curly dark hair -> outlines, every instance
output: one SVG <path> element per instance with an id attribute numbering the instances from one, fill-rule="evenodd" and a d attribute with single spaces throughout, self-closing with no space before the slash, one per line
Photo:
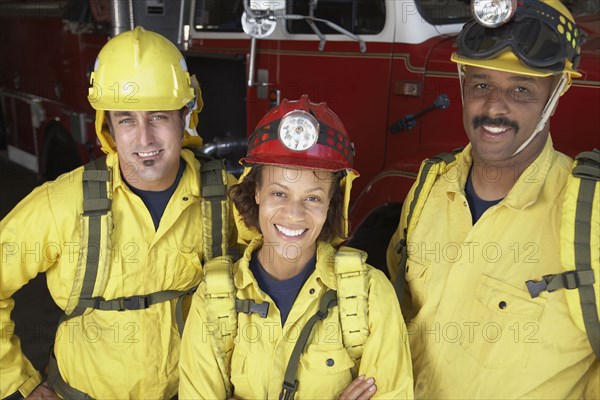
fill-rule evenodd
<path id="1" fill-rule="evenodd" d="M 255 229 L 260 232 L 259 221 L 259 207 L 255 200 L 256 188 L 260 186 L 262 182 L 262 175 L 264 164 L 258 164 L 253 166 L 249 174 L 239 183 L 231 187 L 229 191 L 229 196 L 235 205 L 242 218 L 247 226 Z M 345 217 L 343 211 L 343 194 L 340 186 L 340 182 L 344 175 L 344 172 L 333 173 L 332 185 L 330 192 L 330 201 L 326 219 L 318 239 L 324 241 L 330 241 L 336 237 L 346 238 L 345 227 Z"/>

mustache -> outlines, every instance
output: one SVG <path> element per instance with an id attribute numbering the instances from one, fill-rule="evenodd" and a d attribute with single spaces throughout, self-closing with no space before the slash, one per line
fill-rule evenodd
<path id="1" fill-rule="evenodd" d="M 508 119 L 504 117 L 499 117 L 493 118 L 485 116 L 478 116 L 473 118 L 472 124 L 474 129 L 484 125 L 498 126 L 506 126 L 512 128 L 516 133 L 519 129 L 519 126 L 517 122 Z"/>

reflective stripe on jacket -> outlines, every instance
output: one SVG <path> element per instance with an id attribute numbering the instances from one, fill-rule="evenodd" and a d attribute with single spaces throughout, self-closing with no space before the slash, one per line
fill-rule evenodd
<path id="1" fill-rule="evenodd" d="M 231 364 L 231 382 L 235 388 L 234 397 L 240 399 L 277 399 L 281 390 L 288 361 L 299 334 L 309 318 L 317 312 L 320 299 L 328 289 L 336 289 L 337 283 L 333 264 L 335 249 L 324 241 L 318 244 L 316 269 L 304 285 L 295 301 L 283 329 L 279 311 L 271 299 L 261 290 L 249 269 L 251 254 L 261 246 L 262 237 L 258 237 L 250 244 L 243 258 L 234 265 L 234 279 L 238 298 L 270 303 L 267 318 L 262 318 L 257 314 L 238 313 L 238 326 Z M 369 336 L 365 343 L 358 373 L 375 378 L 377 387 L 375 398 L 397 399 L 412 398 L 412 373 L 408 344 L 405 339 L 405 328 L 392 286 L 381 272 L 369 267 Z M 332 307 L 326 319 L 317 323 L 313 329 L 304 353 L 301 357 L 297 377 L 299 384 L 295 399 L 335 399 L 353 379 L 350 369 L 354 364 L 343 345 L 338 307 Z M 181 379 L 179 397 L 183 399 L 224 399 L 226 395 L 219 370 L 211 335 L 218 328 L 207 323 L 207 307 L 202 283 L 194 297 L 182 343 L 180 370 Z"/>
<path id="2" fill-rule="evenodd" d="M 96 398 L 127 398 L 148 399 L 169 398 L 177 393 L 178 379 L 177 367 L 180 341 L 175 319 L 175 300 L 134 311 L 90 311 L 61 325 L 57 333 L 54 348 L 61 374 L 68 384 Z M 1 223 L 2 259 L 0 270 L 0 316 L 2 340 L 0 353 L 1 367 L 0 397 L 5 397 L 20 388 L 26 395 L 41 379 L 22 353 L 9 315 L 13 307 L 12 294 L 41 272 L 46 272 L 49 290 L 57 305 L 64 310 L 67 306 L 73 287 L 80 247 L 88 245 L 80 229 L 80 215 L 82 211 L 82 167 L 36 189 L 13 209 Z M 164 290 L 187 290 L 198 284 L 202 275 L 200 258 L 202 246 L 201 211 L 199 203 L 198 162 L 190 151 L 182 150 L 182 157 L 186 163 L 186 169 L 155 232 L 151 216 L 140 198 L 133 194 L 121 178 L 116 153 L 107 155 L 107 166 L 112 169 L 112 200 L 113 227 L 109 271 L 100 266 L 95 292 L 109 299 L 147 294 Z M 31 388 L 22 385 L 32 379 Z M 106 287 L 102 293 L 97 292 L 102 285 Z"/>
<path id="3" fill-rule="evenodd" d="M 600 373 L 597 361 L 587 340 L 586 333 L 576 327 L 570 315 L 564 291 L 546 292 L 532 299 L 524 283 L 528 280 L 562 272 L 559 237 L 564 187 L 571 168 L 571 159 L 553 149 L 550 137 L 541 154 L 520 176 L 506 198 L 486 211 L 474 226 L 464 191 L 465 184 L 472 161 L 470 144 L 458 157 L 458 162 L 435 183 L 407 246 L 409 256 L 406 268 L 406 276 L 412 299 L 412 311 L 404 310 L 413 319 L 407 322 L 415 376 L 415 398 L 580 398 L 584 397 L 599 398 Z M 404 227 L 400 226 L 388 247 L 388 266 L 394 279 L 399 258 L 394 249 Z M 487 178 L 494 179 L 495 170 L 490 166 Z"/>

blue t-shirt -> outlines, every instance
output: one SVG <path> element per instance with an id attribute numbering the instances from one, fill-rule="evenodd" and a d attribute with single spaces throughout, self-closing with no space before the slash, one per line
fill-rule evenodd
<path id="1" fill-rule="evenodd" d="M 306 281 L 316 268 L 316 255 L 309 261 L 301 272 L 294 277 L 284 280 L 277 280 L 270 276 L 263 268 L 258 259 L 258 252 L 255 252 L 252 256 L 249 266 L 261 290 L 271 297 L 280 311 L 282 327 L 284 325 L 294 302 L 300 290 Z"/>
<path id="2" fill-rule="evenodd" d="M 174 183 L 168 188 L 162 191 L 148 191 L 135 188 L 127 183 L 128 187 L 137 195 L 142 199 L 152 218 L 156 230 L 158 229 L 159 223 L 164 211 L 178 184 L 182 176 L 185 169 L 185 162 L 180 158 L 180 166 Z"/>
<path id="3" fill-rule="evenodd" d="M 487 209 L 499 203 L 503 199 L 494 200 L 490 201 L 484 200 L 478 197 L 474 189 L 472 181 L 472 168 L 469 172 L 465 189 L 465 193 L 472 217 L 473 226 Z"/>

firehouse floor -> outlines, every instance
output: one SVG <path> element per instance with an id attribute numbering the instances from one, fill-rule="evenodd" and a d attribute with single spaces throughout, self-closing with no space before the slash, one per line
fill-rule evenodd
<path id="1" fill-rule="evenodd" d="M 37 369 L 44 373 L 47 365 L 49 350 L 53 341 L 57 323 L 62 311 L 55 305 L 47 289 L 45 275 L 40 274 L 14 295 L 15 308 L 11 316 L 16 324 L 15 332 L 20 338 L 23 351 Z M 0 155 L 0 219 L 7 215 L 10 210 L 35 187 L 42 183 L 36 179 L 36 174 L 17 165 L 7 160 L 6 152 L 2 151 Z M 4 345 L 7 338 L 4 334 L 0 339 Z"/>

